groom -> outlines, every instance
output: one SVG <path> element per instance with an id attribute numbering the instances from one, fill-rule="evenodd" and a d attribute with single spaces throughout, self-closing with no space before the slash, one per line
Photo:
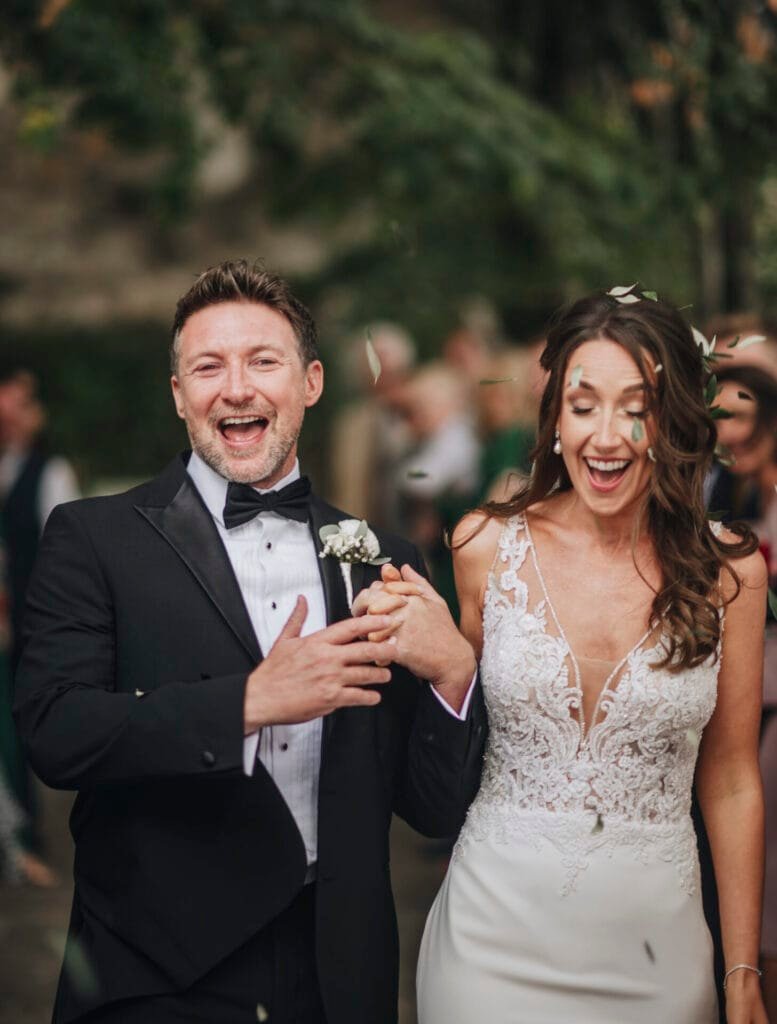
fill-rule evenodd
<path id="1" fill-rule="evenodd" d="M 70 825 L 76 842 L 74 903 L 53 1021 L 98 1024 L 166 1024 L 201 1021 L 216 1024 L 392 1024 L 397 1012 L 397 934 L 389 874 L 389 824 L 394 810 L 426 835 L 455 833 L 477 786 L 485 731 L 480 691 L 469 701 L 475 658 L 446 613 L 432 632 L 421 663 L 391 665 L 397 645 L 365 639 L 390 625 L 383 615 L 352 619 L 340 564 L 331 556 L 321 558 L 320 529 L 347 517 L 311 492 L 295 458 L 305 410 L 317 401 L 324 385 L 313 320 L 279 277 L 237 260 L 204 272 L 178 304 L 172 333 L 173 395 L 194 451 L 176 459 L 156 479 L 125 494 L 61 505 L 49 519 L 28 598 L 25 648 L 17 682 L 17 716 L 33 767 L 50 786 L 79 790 Z M 382 556 L 421 569 L 417 550 L 399 539 L 379 535 Z M 351 574 L 354 595 L 378 578 L 379 568 L 354 563 Z"/>

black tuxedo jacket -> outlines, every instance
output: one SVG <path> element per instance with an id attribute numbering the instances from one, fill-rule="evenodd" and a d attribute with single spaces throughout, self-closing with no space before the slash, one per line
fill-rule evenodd
<path id="1" fill-rule="evenodd" d="M 237 584 L 214 523 L 186 473 L 185 457 L 176 459 L 158 478 L 123 495 L 79 501 L 58 507 L 48 521 L 28 595 L 24 650 L 17 680 L 15 712 L 34 770 L 52 787 L 79 790 L 70 823 L 76 845 L 74 902 L 54 1020 L 63 1024 L 115 999 L 184 989 L 261 929 L 300 892 L 307 867 L 303 842 L 288 807 L 260 761 L 251 778 L 243 773 L 243 700 L 247 676 L 262 656 Z M 486 728 L 481 695 L 476 691 L 466 723 L 446 713 L 427 686 L 396 666 L 378 707 L 339 709 L 324 720 L 320 778 L 316 937 L 321 988 L 328 1016 L 336 1024 L 388 1024 L 397 1020 L 397 935 L 389 873 L 389 825 L 393 810 L 426 835 L 455 834 L 478 785 Z M 329 623 L 350 615 L 342 577 L 334 558 L 319 562 Z M 396 563 L 422 566 L 413 546 L 384 534 L 380 549 Z M 317 547 L 319 527 L 346 517 L 314 496 L 310 526 Z M 354 565 L 354 593 L 377 578 L 379 569 Z"/>

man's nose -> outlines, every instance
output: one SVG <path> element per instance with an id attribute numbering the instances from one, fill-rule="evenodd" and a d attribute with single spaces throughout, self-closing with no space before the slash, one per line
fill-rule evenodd
<path id="1" fill-rule="evenodd" d="M 240 404 L 249 400 L 254 396 L 255 390 L 249 374 L 243 367 L 237 366 L 228 368 L 222 387 L 222 396 L 224 400 L 236 404 Z"/>

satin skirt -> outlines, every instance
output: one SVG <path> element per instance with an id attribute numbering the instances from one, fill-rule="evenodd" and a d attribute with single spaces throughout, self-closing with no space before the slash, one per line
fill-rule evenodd
<path id="1" fill-rule="evenodd" d="M 713 973 L 713 947 L 703 914 L 699 885 L 692 896 L 679 885 L 676 867 L 665 860 L 642 862 L 627 845 L 595 850 L 571 891 L 561 896 L 567 872 L 560 851 L 550 842 L 541 848 L 514 836 L 506 843 L 489 838 L 466 841 L 452 862 L 430 912 L 422 941 L 417 972 L 418 1024 L 717 1024 L 718 1015 Z"/>

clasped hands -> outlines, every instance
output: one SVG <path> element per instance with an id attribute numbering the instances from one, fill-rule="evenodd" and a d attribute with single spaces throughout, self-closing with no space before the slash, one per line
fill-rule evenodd
<path id="1" fill-rule="evenodd" d="M 357 596 L 352 609 L 353 616 L 379 615 L 390 616 L 391 626 L 368 633 L 368 639 L 380 643 L 393 641 L 395 645 L 391 660 L 405 667 L 415 675 L 430 682 L 456 711 L 460 709 L 476 669 L 476 659 L 471 646 L 456 627 L 446 603 L 427 580 L 407 564 L 399 570 L 390 563 L 382 567 L 381 578 Z"/>
<path id="2" fill-rule="evenodd" d="M 390 663 L 395 662 L 433 685 L 455 712 L 460 709 L 476 667 L 473 649 L 456 628 L 446 604 L 427 581 L 406 564 L 401 571 L 388 564 L 382 567 L 382 578 L 355 598 L 352 617 L 302 638 L 301 633 L 307 614 L 307 602 L 301 595 L 272 649 L 247 678 L 244 699 L 244 731 L 246 735 L 268 725 L 302 723 L 348 706 L 375 706 L 382 697 L 373 687 L 391 682 Z"/>

